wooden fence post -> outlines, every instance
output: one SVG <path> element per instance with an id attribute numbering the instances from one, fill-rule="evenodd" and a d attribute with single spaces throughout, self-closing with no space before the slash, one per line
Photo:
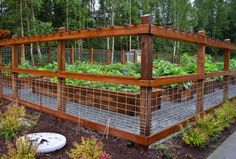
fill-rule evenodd
<path id="1" fill-rule="evenodd" d="M 136 50 L 134 49 L 133 59 L 133 63 L 136 63 Z"/>
<path id="2" fill-rule="evenodd" d="M 58 110 L 63 112 L 66 111 L 66 103 L 64 93 L 65 95 L 65 79 L 63 78 L 58 78 L 57 89 L 57 98 Z M 65 56 L 66 50 L 66 45 L 65 41 L 59 40 L 61 41 L 57 41 L 57 57 L 58 67 L 58 71 L 65 71 L 66 55 Z M 63 27 L 58 29 L 58 32 L 65 32 L 66 30 L 67 29 Z"/>
<path id="3" fill-rule="evenodd" d="M 16 73 L 12 72 L 12 95 L 15 101 L 17 102 L 18 96 L 18 73 Z M 11 68 L 12 69 L 14 69 L 18 67 L 18 45 L 13 45 L 12 48 L 12 56 L 11 63 L 12 61 Z"/>
<path id="4" fill-rule="evenodd" d="M 3 92 L 3 77 L 1 69 L 0 71 L 0 93 L 2 96 Z M 0 47 L 0 67 L 2 67 L 2 47 Z"/>
<path id="5" fill-rule="evenodd" d="M 91 52 L 90 63 L 94 63 L 94 50 L 95 49 L 91 48 Z"/>
<path id="6" fill-rule="evenodd" d="M 228 100 L 229 86 L 229 76 L 224 76 L 223 81 L 223 95 L 224 101 Z M 229 71 L 230 59 L 230 51 L 229 49 L 225 49 L 224 52 L 224 71 L 228 72 Z M 224 41 L 230 43 L 230 39 L 227 39 Z"/>
<path id="7" fill-rule="evenodd" d="M 73 46 L 71 49 L 71 64 L 74 64 L 75 60 L 75 50 Z"/>
<path id="8" fill-rule="evenodd" d="M 23 43 L 21 46 L 21 63 L 24 63 L 25 59 L 25 45 Z"/>
<path id="9" fill-rule="evenodd" d="M 110 49 L 107 49 L 107 64 L 111 64 L 111 58 L 110 53 Z"/>
<path id="10" fill-rule="evenodd" d="M 49 45 L 47 49 L 48 55 L 48 63 L 51 63 L 51 49 Z"/>
<path id="11" fill-rule="evenodd" d="M 141 80 L 150 80 L 152 79 L 153 61 L 153 52 L 152 54 L 153 48 L 153 38 L 151 34 L 141 35 Z M 140 131 L 142 135 L 148 136 L 150 135 L 151 127 L 151 97 L 152 87 L 141 87 L 140 104 Z M 150 15 L 141 16 L 142 24 L 147 24 L 151 25 L 152 23 L 152 16 Z"/>
<path id="12" fill-rule="evenodd" d="M 121 63 L 124 64 L 125 64 L 125 52 L 122 48 L 121 55 Z"/>
<path id="13" fill-rule="evenodd" d="M 202 80 L 198 80 L 196 84 L 196 91 L 197 95 L 196 104 L 196 113 L 200 113 L 200 112 L 204 111 L 204 79 L 200 79 Z M 202 74 L 204 75 L 205 71 L 205 45 L 201 44 L 197 44 L 197 73 Z M 203 36 L 205 36 L 205 31 L 200 31 L 199 30 L 198 35 Z"/>

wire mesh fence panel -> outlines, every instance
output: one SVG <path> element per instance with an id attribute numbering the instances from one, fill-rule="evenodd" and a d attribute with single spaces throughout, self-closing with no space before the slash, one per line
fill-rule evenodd
<path id="1" fill-rule="evenodd" d="M 107 58 L 108 58 L 107 54 L 107 50 L 94 50 L 94 62 L 96 63 L 107 64 L 108 60 Z"/>
<path id="2" fill-rule="evenodd" d="M 223 93 L 223 88 L 224 84 L 223 77 L 220 77 L 216 79 L 208 79 L 204 81 L 204 110 L 211 108 L 217 105 L 222 103 L 224 98 Z"/>
<path id="3" fill-rule="evenodd" d="M 11 56 L 12 58 L 11 51 L 11 47 L 2 47 L 1 49 L 0 47 L 2 55 L 2 59 L 1 63 L 2 61 L 2 66 L 6 67 L 10 67 L 11 65 Z"/>
<path id="4" fill-rule="evenodd" d="M 236 75 L 231 75 L 233 76 L 229 76 L 229 81 L 228 79 L 229 83 L 229 98 L 232 98 L 236 96 Z"/>
<path id="5" fill-rule="evenodd" d="M 72 63 L 71 59 L 72 59 L 71 55 L 72 57 L 72 49 L 70 48 L 66 48 L 66 56 L 65 54 L 66 58 L 66 63 Z"/>
<path id="6" fill-rule="evenodd" d="M 176 84 L 175 86 L 171 85 L 166 85 L 157 89 L 161 89 L 161 95 L 160 99 L 159 97 L 154 100 L 159 101 L 156 104 L 154 111 L 152 113 L 152 125 L 151 134 L 159 132 L 164 129 L 174 125 L 189 117 L 193 116 L 196 112 L 196 88 L 194 83 L 192 83 L 188 88 L 184 88 L 182 84 Z"/>

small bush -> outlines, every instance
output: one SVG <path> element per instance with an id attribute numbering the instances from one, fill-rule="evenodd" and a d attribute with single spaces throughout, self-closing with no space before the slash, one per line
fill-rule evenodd
<path id="1" fill-rule="evenodd" d="M 27 137 L 23 137 L 25 138 L 20 138 L 16 143 L 16 148 L 14 148 L 14 147 L 11 143 L 7 142 L 8 152 L 8 154 L 1 157 L 1 159 L 35 159 L 36 157 L 36 155 L 37 145 L 32 143 L 32 141 L 31 143 Z"/>
<path id="2" fill-rule="evenodd" d="M 20 118 L 25 116 L 26 112 L 24 107 L 22 106 L 13 105 L 9 107 L 5 113 L 0 113 L 0 130 L 1 130 L 0 134 L 7 138 L 14 136 L 18 132 L 21 127 L 22 129 L 21 121 L 20 123 Z"/>
<path id="3" fill-rule="evenodd" d="M 69 152 L 68 153 L 69 157 L 73 159 L 110 159 L 111 157 L 103 151 L 103 146 L 102 142 L 97 139 L 94 137 L 91 138 L 82 138 L 82 140 L 80 144 L 75 144 L 74 147 L 76 147 Z"/>
<path id="4" fill-rule="evenodd" d="M 206 143 L 209 139 L 208 135 L 203 129 L 197 128 L 192 128 L 192 127 L 188 129 L 182 129 L 182 138 L 185 143 L 194 147 L 201 147 L 206 144 Z"/>
<path id="5" fill-rule="evenodd" d="M 160 144 L 155 147 L 157 150 L 158 151 L 163 155 L 161 156 L 167 159 L 174 159 L 174 157 L 173 157 L 171 152 L 169 148 L 165 145 L 164 144 Z"/>
<path id="6" fill-rule="evenodd" d="M 220 107 L 216 109 L 213 113 L 197 117 L 195 122 L 191 125 L 188 126 L 188 128 L 181 128 L 182 134 L 182 138 L 185 143 L 190 145 L 194 147 L 201 147 L 214 140 L 218 138 L 223 130 L 228 127 L 235 121 L 236 115 L 236 110 L 234 106 L 235 103 L 236 105 L 236 101 L 231 101 L 233 102 L 228 102 L 224 104 Z"/>

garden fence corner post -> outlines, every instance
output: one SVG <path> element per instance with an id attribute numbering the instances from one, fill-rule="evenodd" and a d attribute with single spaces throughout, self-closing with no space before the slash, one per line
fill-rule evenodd
<path id="1" fill-rule="evenodd" d="M 0 70 L 0 94 L 3 95 L 3 77 L 2 70 Z M 2 48 L 0 45 L 0 68 L 2 68 Z"/>
<path id="2" fill-rule="evenodd" d="M 65 93 L 65 78 L 62 78 L 58 77 L 57 88 L 57 98 L 58 110 L 61 111 L 65 112 L 66 110 L 66 103 L 65 99 L 66 99 L 64 95 Z M 63 71 L 65 71 L 65 64 L 66 59 L 65 55 L 66 51 L 66 42 L 62 40 L 58 40 L 57 43 L 57 56 L 58 68 L 58 72 Z M 63 27 L 58 29 L 58 32 L 61 33 L 66 31 L 66 28 Z"/>
<path id="3" fill-rule="evenodd" d="M 223 77 L 223 97 L 224 101 L 227 101 L 229 97 L 228 95 L 229 93 L 229 76 L 227 75 Z M 230 51 L 229 49 L 225 49 L 224 52 L 224 71 L 228 73 L 229 73 L 230 57 Z M 225 42 L 230 43 L 230 39 L 225 39 Z"/>
<path id="4" fill-rule="evenodd" d="M 204 79 L 201 79 L 197 81 L 196 86 L 197 99 L 196 100 L 196 113 L 199 113 L 204 111 Z M 203 77 L 205 73 L 205 48 L 206 48 L 205 44 L 199 44 L 198 42 L 197 47 L 197 73 L 202 75 Z M 205 37 L 205 30 L 204 32 L 203 30 L 198 32 L 198 34 L 203 40 Z"/>
<path id="5" fill-rule="evenodd" d="M 73 46 L 71 49 L 71 64 L 74 64 L 75 60 L 75 50 Z"/>
<path id="6" fill-rule="evenodd" d="M 107 49 L 107 64 L 111 64 L 111 58 L 110 53 L 110 49 Z"/>
<path id="7" fill-rule="evenodd" d="M 18 73 L 14 72 L 12 72 L 12 96 L 15 102 L 18 103 L 17 100 L 18 102 L 18 86 L 19 85 L 18 81 L 19 83 L 18 78 Z M 12 51 L 11 49 L 12 53 L 11 51 L 12 55 L 11 64 L 11 69 L 13 69 L 13 70 L 18 68 L 18 45 L 12 45 Z"/>
<path id="8" fill-rule="evenodd" d="M 91 52 L 90 63 L 94 63 L 94 50 L 95 49 L 91 48 Z"/>
<path id="9" fill-rule="evenodd" d="M 152 16 L 150 15 L 145 15 L 141 17 L 142 23 L 143 24 L 150 24 L 148 25 L 149 29 L 149 33 L 146 34 L 141 36 L 141 80 L 152 80 L 153 60 L 153 37 L 151 34 Z M 152 87 L 146 86 L 148 87 L 145 87 L 141 86 L 140 105 L 140 133 L 145 136 L 150 136 L 151 130 L 151 97 Z"/>

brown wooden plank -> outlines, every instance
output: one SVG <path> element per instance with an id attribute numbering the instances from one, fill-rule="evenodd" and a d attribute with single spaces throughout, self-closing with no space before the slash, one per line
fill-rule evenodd
<path id="1" fill-rule="evenodd" d="M 95 49 L 91 48 L 91 52 L 89 53 L 91 53 L 90 62 L 93 63 L 94 63 L 94 50 Z"/>
<path id="2" fill-rule="evenodd" d="M 71 49 L 71 64 L 74 64 L 75 60 L 75 50 L 73 46 Z"/>
<path id="3" fill-rule="evenodd" d="M 224 80 L 223 87 L 223 93 L 224 101 L 228 100 L 229 96 L 229 77 L 230 76 L 226 75 L 223 80 Z M 225 49 L 224 52 L 224 71 L 227 71 L 228 72 L 230 68 L 230 51 L 229 49 Z M 229 43 L 230 43 L 230 40 L 228 39 L 224 40 Z"/>
<path id="4" fill-rule="evenodd" d="M 142 35 L 141 38 L 141 79 L 144 80 L 150 80 L 152 79 L 153 61 L 153 52 L 152 54 L 153 48 L 153 38 L 151 34 L 146 34 L 148 35 Z M 140 104 L 140 133 L 146 136 L 149 136 L 151 131 L 151 120 L 152 122 L 151 113 L 151 97 L 152 87 L 141 87 Z M 149 26 L 151 26 L 152 20 L 152 16 L 150 15 L 145 15 L 141 17 L 142 24 L 149 24 Z"/>
<path id="5" fill-rule="evenodd" d="M 196 103 L 196 113 L 198 113 L 204 111 L 204 81 L 205 80 L 201 79 L 197 81 L 196 86 L 196 92 L 197 96 Z M 201 44 L 198 44 L 197 47 L 197 73 L 202 74 L 206 73 L 205 72 L 205 45 Z M 199 36 L 204 37 L 205 35 L 205 31 L 199 31 L 198 34 Z"/>
<path id="6" fill-rule="evenodd" d="M 227 43 L 223 41 L 218 40 L 209 38 L 201 35 L 198 35 L 191 33 L 184 32 L 176 29 L 162 26 L 154 25 L 152 25 L 152 27 L 151 31 L 153 35 L 163 38 L 168 39 L 183 41 L 191 43 L 202 44 L 213 47 L 223 49 L 227 49 L 236 51 L 236 45 Z"/>
<path id="7" fill-rule="evenodd" d="M 66 103 L 64 94 L 65 90 L 65 78 L 58 77 L 60 78 L 58 78 L 57 89 L 57 98 L 58 110 L 62 111 L 66 111 Z M 65 41 L 57 41 L 57 59 L 58 67 L 58 71 L 65 71 L 66 55 L 65 56 L 66 52 L 66 46 Z M 65 31 L 65 28 L 58 30 L 61 32 Z"/>
<path id="8" fill-rule="evenodd" d="M 47 47 L 48 59 L 48 63 L 51 63 L 51 47 L 49 46 Z"/>
<path id="9" fill-rule="evenodd" d="M 0 71 L 0 94 L 3 94 L 3 81 L 4 83 L 3 79 L 3 75 L 1 69 Z M 2 47 L 0 47 L 0 67 L 2 67 Z"/>
<path id="10" fill-rule="evenodd" d="M 200 74 L 196 73 L 196 74 L 181 75 L 171 76 L 165 76 L 156 78 L 150 81 L 150 86 L 154 87 L 158 87 L 164 85 L 176 83 L 183 82 L 191 81 L 195 81 L 201 79 L 205 78 L 204 77 L 204 74 Z"/>
<path id="11" fill-rule="evenodd" d="M 18 97 L 18 73 L 13 72 L 12 75 L 12 95 L 16 100 Z M 13 45 L 12 47 L 12 51 L 11 68 L 14 69 L 18 67 L 18 47 L 17 45 Z"/>
<path id="12" fill-rule="evenodd" d="M 149 29 L 146 24 L 140 24 L 138 25 L 133 25 L 128 28 L 124 26 L 117 26 L 108 28 L 94 29 L 84 30 L 72 31 L 55 33 L 53 34 L 37 35 L 29 37 L 21 37 L 12 39 L 2 40 L 0 42 L 0 46 L 11 45 L 15 44 L 30 43 L 44 42 L 62 40 L 70 40 L 83 39 L 98 38 L 113 37 L 120 36 L 137 35 L 146 34 L 149 30 Z"/>

